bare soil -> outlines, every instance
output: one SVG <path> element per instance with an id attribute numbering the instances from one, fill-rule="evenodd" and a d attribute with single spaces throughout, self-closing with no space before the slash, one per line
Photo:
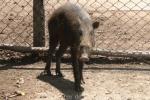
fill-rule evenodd
<path id="1" fill-rule="evenodd" d="M 140 3 L 136 3 L 140 0 L 129 1 L 126 1 L 122 0 L 120 4 L 119 1 L 115 0 L 110 1 L 106 0 L 95 0 L 97 1 L 91 0 L 88 1 L 84 0 L 68 0 L 71 1 L 78 2 L 81 6 L 89 12 L 93 20 L 97 20 L 100 22 L 100 26 L 98 30 L 95 31 L 96 36 L 95 39 L 96 43 L 96 47 L 101 48 L 99 49 L 116 50 L 122 50 L 127 51 L 125 50 L 136 51 L 149 51 L 150 47 L 149 43 L 150 37 L 149 33 L 150 31 L 150 25 L 149 20 L 150 22 L 150 17 L 149 10 L 144 10 L 150 7 L 149 6 L 145 7 L 146 6 L 141 6 L 140 5 L 141 9 L 130 9 L 134 6 L 136 8 L 141 4 L 150 3 L 147 1 L 141 1 Z M 32 11 L 33 4 L 33 0 L 4 0 L 0 1 L 0 43 L 3 44 L 12 44 L 22 46 L 32 46 L 33 44 L 33 9 Z M 45 25 L 46 35 L 45 37 L 47 41 L 46 42 L 46 46 L 48 46 L 48 37 L 49 39 L 47 28 L 47 21 L 55 9 L 64 4 L 67 0 L 62 1 L 56 0 L 45 0 L 44 2 L 45 14 Z M 126 4 L 124 6 L 122 3 Z M 116 7 L 121 7 L 120 9 Z M 122 9 L 124 8 L 129 8 L 127 9 Z M 130 3 L 126 3 L 124 2 L 128 2 Z"/>
<path id="2" fill-rule="evenodd" d="M 93 58 L 85 65 L 84 70 L 84 74 L 85 84 L 81 84 L 84 90 L 81 94 L 77 94 L 74 90 L 73 85 L 74 87 L 74 81 L 73 77 L 72 68 L 68 60 L 64 60 L 62 64 L 62 68 L 61 69 L 64 75 L 64 78 L 59 78 L 55 76 L 53 77 L 49 77 L 42 74 L 43 70 L 45 66 L 45 62 L 41 61 L 36 61 L 32 58 L 22 59 L 23 58 L 11 60 L 1 60 L 0 71 L 0 84 L 1 82 L 0 89 L 0 100 L 82 100 L 137 100 L 150 100 L 150 75 L 149 70 L 150 72 L 150 67 L 148 63 L 147 64 L 136 60 L 131 59 L 113 58 L 100 57 L 96 59 Z M 52 71 L 55 75 L 55 63 L 52 63 Z M 17 91 L 23 92 L 20 95 Z"/>
<path id="3" fill-rule="evenodd" d="M 43 70 L 45 66 L 45 62 L 37 60 L 32 57 L 26 57 L 28 54 L 15 53 L 11 51 L 0 50 L 0 100 L 81 100 L 79 99 L 86 100 L 150 100 L 150 66 L 148 61 L 142 61 L 126 58 L 115 58 L 103 57 L 92 59 L 85 65 L 84 70 L 84 78 L 86 83 L 81 86 L 85 89 L 81 94 L 77 94 L 74 90 L 74 81 L 72 71 L 72 67 L 68 61 L 63 61 L 61 70 L 65 76 L 64 78 L 53 77 L 49 77 L 42 74 Z M 99 4 L 96 3 L 92 6 L 87 6 L 91 3 L 86 0 L 82 0 L 83 4 L 81 3 L 89 12 L 91 15 L 93 20 L 97 20 L 100 21 L 100 26 L 96 33 L 96 47 L 103 49 L 111 50 L 115 50 L 148 51 L 150 50 L 149 39 L 150 41 L 150 22 L 150 16 L 149 11 L 141 11 L 139 10 L 130 12 L 131 8 L 126 11 L 116 9 L 118 10 L 111 11 L 108 7 L 107 3 L 103 4 L 103 2 L 99 1 Z M 0 0 L 0 44 L 5 44 L 3 43 L 25 46 L 32 46 L 33 38 L 33 31 L 32 27 L 33 25 L 32 20 L 33 22 L 32 0 Z M 59 0 L 46 0 L 45 3 L 45 8 L 46 22 L 53 10 L 61 5 L 61 2 L 58 3 Z M 52 65 L 52 72 L 55 73 L 55 62 Z M 46 39 L 48 40 L 48 36 L 46 35 Z M 99 6 L 96 10 L 96 6 Z M 47 34 L 47 27 L 46 29 L 46 34 Z M 47 40 L 46 47 L 48 44 Z M 101 7 L 101 2 L 103 5 Z"/>

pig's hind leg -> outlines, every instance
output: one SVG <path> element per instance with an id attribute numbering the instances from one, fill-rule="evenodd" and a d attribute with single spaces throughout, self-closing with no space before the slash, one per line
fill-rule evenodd
<path id="1" fill-rule="evenodd" d="M 56 75 L 60 77 L 63 77 L 63 75 L 60 70 L 61 58 L 63 54 L 67 48 L 67 45 L 63 44 L 60 44 L 58 51 L 56 53 Z"/>
<path id="2" fill-rule="evenodd" d="M 46 63 L 45 70 L 44 72 L 48 75 L 51 76 L 52 74 L 51 73 L 51 69 L 50 71 L 51 66 L 52 56 L 58 44 L 58 43 L 57 39 L 51 37 L 49 44 L 49 48 L 47 56 L 46 60 L 47 59 Z"/>

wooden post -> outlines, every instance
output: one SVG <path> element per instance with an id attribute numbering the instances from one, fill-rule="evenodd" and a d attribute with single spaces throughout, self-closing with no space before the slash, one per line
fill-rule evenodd
<path id="1" fill-rule="evenodd" d="M 44 47 L 45 45 L 45 16 L 44 9 L 43 0 L 33 0 L 33 46 L 36 47 Z"/>

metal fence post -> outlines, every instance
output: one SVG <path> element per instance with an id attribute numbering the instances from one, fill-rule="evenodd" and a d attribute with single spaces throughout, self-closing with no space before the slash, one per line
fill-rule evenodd
<path id="1" fill-rule="evenodd" d="M 45 45 L 45 18 L 44 7 L 43 0 L 33 0 L 33 46 L 36 47 L 44 47 Z"/>

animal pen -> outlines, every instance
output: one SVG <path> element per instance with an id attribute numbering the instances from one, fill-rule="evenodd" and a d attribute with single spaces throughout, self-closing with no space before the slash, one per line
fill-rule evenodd
<path id="1" fill-rule="evenodd" d="M 47 28 L 47 21 L 48 19 L 55 9 L 62 5 L 66 2 L 71 2 L 76 3 L 88 11 L 91 16 L 93 20 L 96 20 L 100 22 L 100 27 L 95 32 L 95 40 L 96 44 L 94 48 L 92 48 L 92 54 L 95 55 L 111 56 L 124 57 L 134 57 L 150 58 L 150 28 L 150 0 L 1 0 L 0 3 L 0 49 L 9 50 L 20 52 L 43 52 L 48 50 L 48 37 L 49 39 Z"/>

